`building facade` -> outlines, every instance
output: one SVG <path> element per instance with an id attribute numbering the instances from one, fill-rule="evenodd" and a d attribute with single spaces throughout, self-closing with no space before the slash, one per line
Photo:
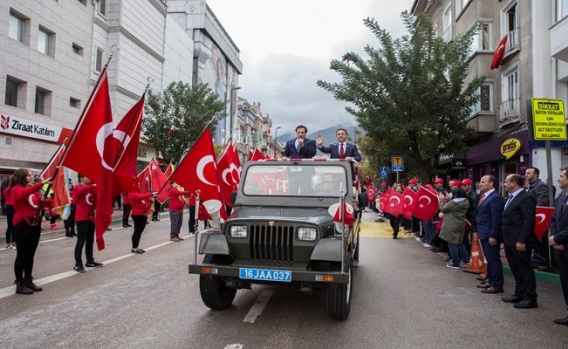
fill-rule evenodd
<path id="1" fill-rule="evenodd" d="M 469 78 L 483 76 L 487 79 L 479 91 L 480 101 L 472 107 L 468 125 L 475 130 L 476 136 L 465 156 L 465 171 L 459 172 L 461 176 L 466 176 L 478 181 L 484 174 L 493 174 L 501 185 L 508 173 L 523 173 L 528 166 L 537 166 L 541 171 L 540 177 L 545 180 L 548 175 L 544 142 L 533 141 L 530 98 L 551 98 L 567 100 L 568 94 L 565 57 L 566 53 L 568 26 L 562 24 L 566 19 L 566 0 L 546 1 L 514 0 L 491 2 L 476 0 L 418 0 L 413 3 L 412 13 L 424 13 L 432 20 L 437 35 L 448 41 L 463 33 L 478 23 L 482 23 L 482 28 L 476 36 L 472 44 L 469 68 Z M 554 183 L 559 168 L 568 165 L 568 156 L 564 154 L 568 142 L 551 142 L 552 178 Z M 506 39 L 503 58 L 499 67 L 490 69 L 495 50 Z M 451 159 L 453 154 L 444 154 L 440 158 Z"/>

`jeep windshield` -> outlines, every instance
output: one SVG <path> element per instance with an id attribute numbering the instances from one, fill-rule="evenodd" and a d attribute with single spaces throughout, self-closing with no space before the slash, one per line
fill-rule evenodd
<path id="1" fill-rule="evenodd" d="M 250 196 L 279 196 L 302 197 L 337 197 L 346 192 L 348 183 L 346 171 L 344 167 L 338 165 L 328 164 L 323 165 L 317 162 L 313 162 L 289 163 L 285 164 L 274 162 L 260 162 L 257 164 L 251 165 L 243 177 L 243 194 Z"/>

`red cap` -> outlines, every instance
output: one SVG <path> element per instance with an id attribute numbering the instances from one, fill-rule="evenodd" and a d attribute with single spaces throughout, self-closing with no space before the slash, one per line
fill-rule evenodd
<path id="1" fill-rule="evenodd" d="M 408 182 L 409 185 L 414 184 L 416 184 L 416 180 L 414 179 L 410 179 Z"/>
<path id="2" fill-rule="evenodd" d="M 449 182 L 449 186 L 461 186 L 462 183 L 458 180 L 453 180 Z"/>
<path id="3" fill-rule="evenodd" d="M 435 184 L 443 184 L 444 182 L 445 181 L 441 178 L 436 178 L 434 181 Z"/>
<path id="4" fill-rule="evenodd" d="M 462 185 L 472 185 L 473 183 L 471 179 L 467 178 L 461 181 Z"/>

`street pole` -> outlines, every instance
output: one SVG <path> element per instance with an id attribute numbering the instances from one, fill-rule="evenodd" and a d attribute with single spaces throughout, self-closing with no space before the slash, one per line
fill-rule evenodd
<path id="1" fill-rule="evenodd" d="M 278 144 L 277 139 L 278 131 L 281 127 L 282 126 L 278 126 L 277 128 L 276 126 L 275 132 L 274 145 L 273 156 L 275 159 L 276 150 L 277 146 L 276 145 Z"/>
<path id="2" fill-rule="evenodd" d="M 229 111 L 230 117 L 230 121 L 229 125 L 230 129 L 230 133 L 229 137 L 232 141 L 236 141 L 233 139 L 234 131 L 233 129 L 234 125 L 234 110 L 233 105 L 234 91 L 241 89 L 241 86 L 231 87 L 230 102 L 230 113 Z"/>

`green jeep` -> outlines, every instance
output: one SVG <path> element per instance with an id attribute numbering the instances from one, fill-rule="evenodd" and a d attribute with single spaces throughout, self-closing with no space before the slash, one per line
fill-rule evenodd
<path id="1" fill-rule="evenodd" d="M 234 201 L 232 214 L 219 229 L 212 229 L 201 232 L 195 240 L 195 249 L 199 248 L 199 254 L 205 254 L 202 263 L 197 263 L 197 257 L 189 267 L 189 274 L 200 274 L 200 289 L 202 300 L 210 309 L 221 310 L 230 306 L 238 289 L 250 289 L 252 284 L 281 284 L 298 283 L 302 292 L 310 293 L 327 289 L 327 304 L 329 316 L 334 319 L 344 320 L 349 316 L 353 281 L 352 269 L 358 263 L 360 221 L 357 200 L 357 183 L 354 177 L 356 163 L 340 160 L 291 160 L 287 161 L 257 161 L 247 163 L 243 168 L 239 189 Z M 342 202 L 347 203 L 341 211 Z"/>

